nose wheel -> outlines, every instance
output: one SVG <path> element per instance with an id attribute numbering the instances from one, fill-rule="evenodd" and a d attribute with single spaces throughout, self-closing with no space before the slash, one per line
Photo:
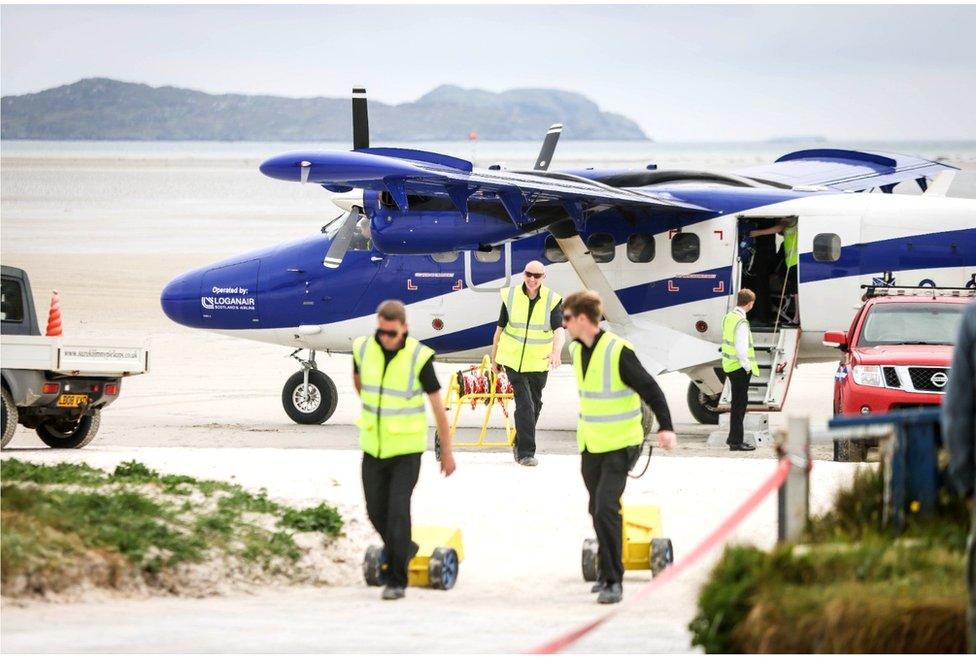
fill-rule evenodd
<path id="1" fill-rule="evenodd" d="M 330 418 L 336 409 L 338 398 L 337 389 L 332 379 L 323 372 L 317 369 L 314 359 L 314 351 L 310 351 L 310 358 L 306 361 L 297 356 L 299 351 L 295 351 L 291 356 L 302 364 L 302 369 L 288 378 L 282 390 L 282 404 L 287 415 L 295 422 L 301 424 L 320 424 Z"/>

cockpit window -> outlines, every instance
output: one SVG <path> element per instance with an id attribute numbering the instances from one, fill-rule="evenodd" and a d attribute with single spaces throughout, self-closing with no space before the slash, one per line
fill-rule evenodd
<path id="1" fill-rule="evenodd" d="M 361 215 L 352 230 L 352 235 L 348 249 L 351 251 L 368 251 L 372 249 L 372 243 L 369 217 Z"/>

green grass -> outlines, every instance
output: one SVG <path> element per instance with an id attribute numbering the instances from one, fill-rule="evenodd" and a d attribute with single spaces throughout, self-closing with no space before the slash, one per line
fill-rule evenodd
<path id="1" fill-rule="evenodd" d="M 768 552 L 747 546 L 728 547 L 699 595 L 698 613 L 690 625 L 694 644 L 711 653 L 783 653 L 964 652 L 966 600 L 964 547 L 968 517 L 963 503 L 943 492 L 934 517 L 926 519 L 909 516 L 905 533 L 897 538 L 882 527 L 881 512 L 883 477 L 878 469 L 859 470 L 852 485 L 838 493 L 833 509 L 812 521 L 802 545 L 778 547 Z"/>
<path id="2" fill-rule="evenodd" d="M 271 501 L 263 490 L 253 494 L 235 484 L 160 473 L 134 461 L 122 463 L 111 473 L 82 464 L 65 463 L 42 465 L 11 459 L 0 462 L 2 524 L 0 528 L 0 569 L 4 595 L 11 584 L 25 582 L 71 585 L 63 576 L 96 554 L 107 562 L 128 568 L 148 579 L 182 563 L 194 563 L 221 556 L 237 558 L 258 569 L 276 574 L 287 573 L 303 555 L 293 539 L 293 532 L 317 532 L 332 538 L 342 531 L 342 517 L 327 503 L 300 510 Z M 270 516 L 270 524 L 256 524 L 255 516 Z"/>

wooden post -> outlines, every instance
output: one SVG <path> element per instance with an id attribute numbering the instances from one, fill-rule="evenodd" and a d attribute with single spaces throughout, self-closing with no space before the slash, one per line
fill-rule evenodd
<path id="1" fill-rule="evenodd" d="M 788 429 L 777 447 L 780 456 L 789 458 L 792 464 L 786 479 L 778 492 L 778 542 L 797 542 L 806 528 L 809 516 L 809 453 L 810 444 L 809 423 L 807 417 L 790 417 L 788 421 Z"/>

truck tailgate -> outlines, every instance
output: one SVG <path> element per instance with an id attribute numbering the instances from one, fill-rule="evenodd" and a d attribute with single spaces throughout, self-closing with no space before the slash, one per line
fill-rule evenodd
<path id="1" fill-rule="evenodd" d="M 91 340 L 69 340 L 64 337 L 30 336 L 19 336 L 5 335 L 3 339 L 2 360 L 4 368 L 43 370 L 72 375 L 115 377 L 145 373 L 149 368 L 149 349 L 146 344 L 129 341 L 114 342 Z"/>

